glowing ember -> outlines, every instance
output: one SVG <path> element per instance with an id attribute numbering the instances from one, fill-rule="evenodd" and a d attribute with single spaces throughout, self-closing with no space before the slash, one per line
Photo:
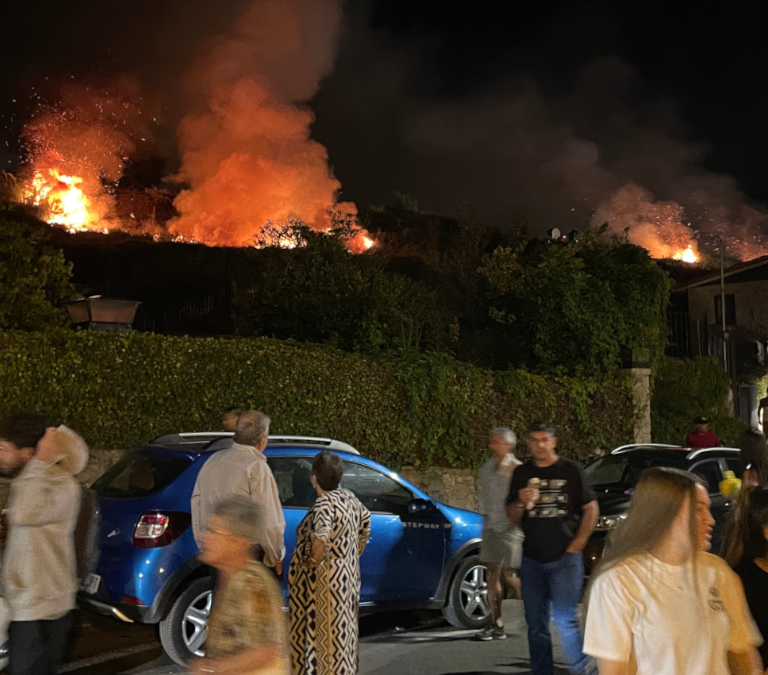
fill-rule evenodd
<path id="1" fill-rule="evenodd" d="M 695 263 L 699 261 L 699 257 L 694 249 L 692 244 L 689 244 L 686 249 L 682 251 L 678 251 L 673 257 L 674 260 L 682 261 L 688 263 Z"/>
<path id="2" fill-rule="evenodd" d="M 375 242 L 367 236 L 363 236 L 363 243 L 366 249 L 370 249 L 374 246 Z"/>

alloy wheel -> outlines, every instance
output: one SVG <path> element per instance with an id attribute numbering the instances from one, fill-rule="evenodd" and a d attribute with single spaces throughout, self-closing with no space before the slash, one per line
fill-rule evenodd
<path id="1" fill-rule="evenodd" d="M 191 602 L 183 616 L 182 625 L 182 634 L 187 647 L 195 656 L 200 657 L 204 656 L 204 651 L 201 649 L 208 635 L 208 622 L 210 614 L 212 602 L 212 591 L 205 591 Z"/>
<path id="2" fill-rule="evenodd" d="M 485 566 L 478 564 L 468 569 L 460 584 L 461 604 L 464 611 L 471 619 L 484 619 L 490 616 L 490 609 L 487 596 L 487 585 L 486 570 Z"/>

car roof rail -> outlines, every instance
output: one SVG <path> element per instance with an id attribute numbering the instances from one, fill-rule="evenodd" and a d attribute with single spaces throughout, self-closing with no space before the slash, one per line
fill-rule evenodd
<path id="1" fill-rule="evenodd" d="M 342 451 L 358 455 L 362 454 L 358 450 L 349 444 L 332 438 L 304 436 L 281 435 L 269 436 L 269 445 L 275 445 L 294 444 L 324 447 L 328 449 Z"/>
<path id="2" fill-rule="evenodd" d="M 185 432 L 170 434 L 166 434 L 158 437 L 149 442 L 150 445 L 161 445 L 168 444 L 179 445 L 205 442 L 212 441 L 223 438 L 232 438 L 233 432 L 221 432 Z"/>
<path id="3" fill-rule="evenodd" d="M 740 449 L 736 448 L 717 446 L 719 447 L 701 448 L 693 450 L 686 455 L 686 460 L 692 460 L 701 455 L 706 453 L 717 452 L 727 452 L 740 453 Z"/>
<path id="4" fill-rule="evenodd" d="M 610 454 L 613 455 L 621 454 L 632 451 L 645 448 L 674 449 L 681 449 L 686 450 L 689 448 L 681 448 L 681 446 L 667 444 L 653 443 L 636 443 L 621 446 L 612 450 Z"/>
<path id="5" fill-rule="evenodd" d="M 215 450 L 222 449 L 230 445 L 234 436 L 233 432 L 223 432 L 185 432 L 164 435 L 151 440 L 150 445 L 182 445 L 210 441 L 205 450 Z M 361 455 L 359 451 L 351 445 L 336 439 L 321 437 L 294 435 L 269 435 L 269 446 L 293 444 L 305 446 L 314 446 Z"/>

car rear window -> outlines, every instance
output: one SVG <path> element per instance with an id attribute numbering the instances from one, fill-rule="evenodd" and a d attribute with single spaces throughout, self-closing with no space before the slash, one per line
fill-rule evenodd
<path id="1" fill-rule="evenodd" d="M 110 498 L 136 498 L 145 496 L 158 491 L 167 486 L 189 466 L 191 460 L 184 456 L 175 457 L 166 455 L 133 452 L 127 455 L 104 474 L 91 486 L 99 496 Z"/>
<path id="2" fill-rule="evenodd" d="M 646 469 L 659 466 L 668 467 L 684 468 L 684 464 L 667 456 L 655 456 L 643 453 L 628 452 L 616 455 L 607 455 L 596 460 L 585 468 L 586 477 L 593 488 L 609 488 L 623 491 L 633 488 L 640 476 Z"/>

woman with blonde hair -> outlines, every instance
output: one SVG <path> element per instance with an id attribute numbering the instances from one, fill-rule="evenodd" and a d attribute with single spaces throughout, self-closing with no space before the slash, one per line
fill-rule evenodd
<path id="1" fill-rule="evenodd" d="M 755 647 L 762 642 L 748 609 L 740 581 L 723 560 L 699 549 L 696 489 L 699 479 L 686 472 L 669 468 L 652 468 L 645 472 L 636 486 L 627 518 L 614 533 L 602 561 L 591 582 L 585 634 L 584 652 L 597 659 L 600 675 L 698 675 L 763 674 Z"/>

